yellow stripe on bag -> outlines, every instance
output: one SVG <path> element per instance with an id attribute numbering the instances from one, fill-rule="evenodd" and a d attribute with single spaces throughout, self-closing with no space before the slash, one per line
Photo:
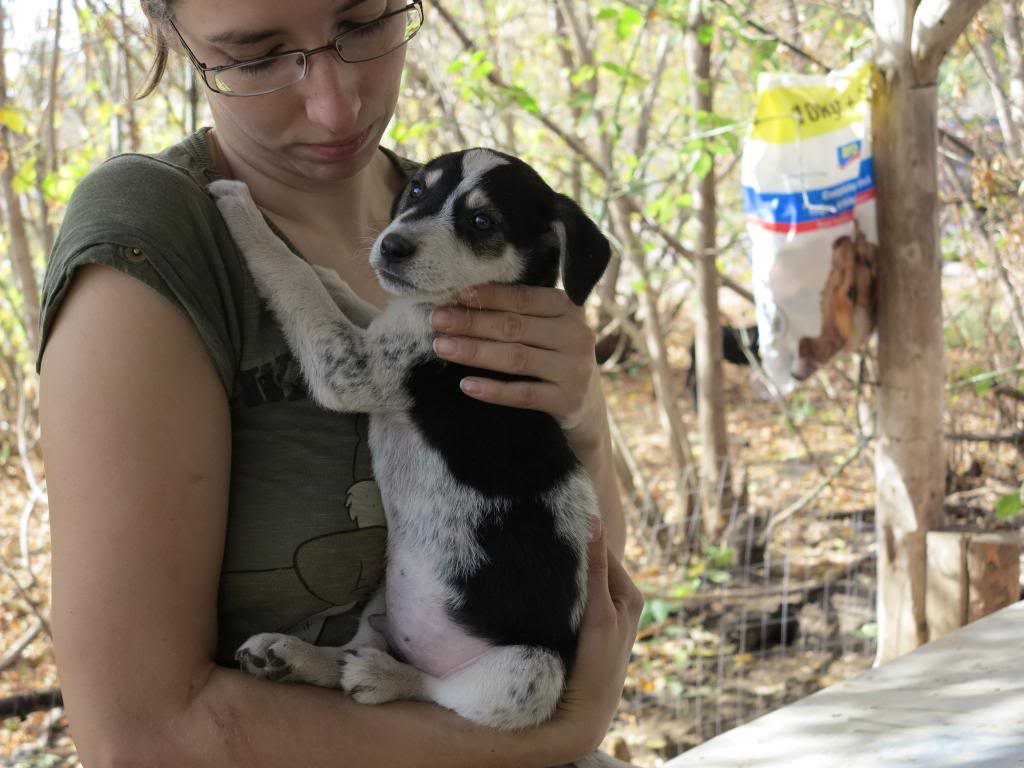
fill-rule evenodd
<path id="1" fill-rule="evenodd" d="M 845 77 L 846 73 L 835 73 L 842 88 L 827 86 L 788 86 L 762 91 L 759 96 L 751 138 L 777 144 L 793 143 L 800 139 L 815 137 L 864 120 L 869 108 L 871 65 L 865 63 Z"/>

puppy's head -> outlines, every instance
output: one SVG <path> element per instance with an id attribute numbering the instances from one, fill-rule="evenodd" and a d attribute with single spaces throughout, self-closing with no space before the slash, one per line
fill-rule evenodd
<path id="1" fill-rule="evenodd" d="M 530 166 L 514 157 L 486 149 L 473 149 L 440 156 L 423 167 L 394 201 L 391 224 L 379 235 L 371 251 L 371 263 L 383 287 L 393 294 L 419 298 L 434 303 L 448 302 L 461 290 L 476 284 L 497 283 L 554 286 L 561 266 L 563 284 L 571 300 L 581 305 L 606 268 L 611 253 L 608 241 L 574 201 L 553 191 Z"/>

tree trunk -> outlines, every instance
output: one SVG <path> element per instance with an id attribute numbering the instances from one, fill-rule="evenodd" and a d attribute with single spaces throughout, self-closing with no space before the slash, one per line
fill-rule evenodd
<path id="1" fill-rule="evenodd" d="M 1006 48 L 1010 88 L 1011 115 L 1015 128 L 1018 144 L 1016 148 L 1018 154 L 1024 154 L 1024 51 L 1022 47 L 1021 14 L 1019 3 L 1015 0 L 1000 0 L 1003 19 L 1004 39 Z"/>
<path id="2" fill-rule="evenodd" d="M 10 235 L 10 255 L 13 267 L 24 302 L 24 320 L 29 342 L 34 353 L 38 348 L 39 316 L 39 294 L 20 200 L 14 190 L 15 173 L 13 147 L 10 128 L 5 124 L 0 127 L 0 150 L 6 158 L 0 179 L 3 189 Z M 0 55 L 0 111 L 7 107 L 7 81 L 4 57 Z M 0 51 L 5 50 L 6 7 L 0 1 Z"/>
<path id="3" fill-rule="evenodd" d="M 877 67 L 872 112 L 881 259 L 879 265 L 879 385 L 876 463 L 878 555 L 878 606 L 879 642 L 876 662 L 883 662 L 929 641 L 926 613 L 926 533 L 940 521 L 944 496 L 945 459 L 943 445 L 944 345 L 937 215 L 937 102 L 935 81 L 943 56 L 985 0 L 874 0 L 874 21 L 878 39 Z"/>
<path id="4" fill-rule="evenodd" d="M 986 29 L 975 50 L 989 85 L 992 94 L 997 120 L 1004 138 L 1008 156 L 1015 161 L 1020 158 L 1020 143 L 1018 139 L 1018 127 L 1013 118 L 1013 110 L 1003 85 L 1001 73 L 993 48 L 991 35 Z"/>
<path id="5" fill-rule="evenodd" d="M 782 7 L 782 14 L 786 31 L 787 41 L 798 47 L 803 48 L 798 7 L 797 6 L 796 0 L 785 0 Z"/>
<path id="6" fill-rule="evenodd" d="M 134 104 L 134 88 L 132 76 L 132 66 L 128 42 L 131 38 L 126 15 L 124 0 L 119 0 L 118 9 L 119 20 L 123 37 L 120 47 L 121 57 L 121 69 L 124 91 L 124 102 L 127 122 L 129 145 L 129 151 L 138 152 L 141 145 L 139 130 Z"/>
<path id="7" fill-rule="evenodd" d="M 58 0 L 55 11 L 52 54 L 48 83 L 48 97 L 44 115 L 44 159 L 37 167 L 37 183 L 40 205 L 40 220 L 43 244 L 43 253 L 48 255 L 52 249 L 54 241 L 54 228 L 50 218 L 49 206 L 45 193 L 44 182 L 46 177 L 55 173 L 58 166 L 58 153 L 56 123 L 57 102 L 60 96 L 58 91 L 62 26 L 62 8 L 63 0 Z"/>
<path id="8" fill-rule="evenodd" d="M 723 517 L 731 502 L 731 494 L 722 371 L 722 338 L 719 318 L 717 256 L 717 212 L 714 155 L 706 152 L 712 164 L 697 182 L 694 192 L 694 206 L 698 222 L 697 245 L 694 262 L 699 305 L 697 316 L 695 343 L 699 425 L 702 445 L 700 487 L 704 534 L 715 540 L 723 527 Z M 690 101 L 696 116 L 695 124 L 700 130 L 713 110 L 713 95 L 711 75 L 711 43 L 701 43 L 699 31 L 711 24 L 703 9 L 703 0 L 691 0 L 685 45 L 690 73 Z"/>
<path id="9" fill-rule="evenodd" d="M 691 506 L 688 478 L 693 462 L 692 450 L 678 404 L 676 387 L 672 383 L 672 372 L 669 365 L 664 331 L 661 324 L 654 287 L 651 283 L 642 243 L 630 226 L 630 210 L 621 198 L 613 204 L 615 212 L 613 222 L 616 234 L 622 245 L 625 257 L 643 278 L 646 284 L 640 298 L 644 314 L 643 326 L 652 379 L 656 396 L 668 435 L 677 481 L 675 504 L 676 523 L 684 523 Z"/>

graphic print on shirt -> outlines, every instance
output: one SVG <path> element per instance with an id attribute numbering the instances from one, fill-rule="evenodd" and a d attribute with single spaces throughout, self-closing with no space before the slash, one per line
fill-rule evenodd
<path id="1" fill-rule="evenodd" d="M 284 632 L 321 645 L 343 644 L 356 632 L 361 605 L 371 596 L 383 577 L 386 532 L 383 506 L 370 464 L 367 415 L 330 413 L 310 401 L 297 364 L 289 354 L 283 354 L 239 372 L 231 401 L 233 440 L 231 506 L 220 587 L 218 660 L 231 660 L 237 646 L 257 632 Z M 278 445 L 273 458 L 268 456 L 267 442 Z"/>

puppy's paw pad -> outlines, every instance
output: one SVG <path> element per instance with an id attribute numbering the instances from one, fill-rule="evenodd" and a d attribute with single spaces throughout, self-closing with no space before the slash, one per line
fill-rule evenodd
<path id="1" fill-rule="evenodd" d="M 235 658 L 242 670 L 256 677 L 276 681 L 286 680 L 295 673 L 297 656 L 302 641 L 286 635 L 270 633 L 264 633 L 252 637 L 236 650 Z"/>
<path id="2" fill-rule="evenodd" d="M 385 652 L 369 647 L 365 647 L 345 653 L 341 678 L 341 688 L 360 704 L 378 704 L 414 696 L 414 690 L 410 683 L 410 673 L 416 673 L 412 668 L 399 662 Z"/>

